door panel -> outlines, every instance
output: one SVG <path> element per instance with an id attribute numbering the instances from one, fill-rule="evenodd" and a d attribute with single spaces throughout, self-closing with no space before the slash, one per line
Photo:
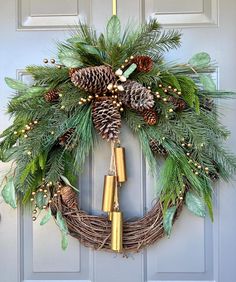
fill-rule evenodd
<path id="1" fill-rule="evenodd" d="M 0 200 L 1 219 L 0 224 L 0 282 L 67 281 L 115 282 L 174 281 L 203 281 L 232 282 L 236 280 L 235 256 L 236 250 L 236 224 L 235 217 L 236 207 L 235 203 L 236 193 L 233 182 L 229 184 L 217 183 L 215 197 L 215 219 L 213 225 L 208 218 L 204 220 L 196 217 L 184 210 L 175 225 L 170 239 L 165 238 L 158 243 L 136 254 L 132 254 L 125 258 L 119 255 L 88 249 L 79 244 L 77 240 L 70 238 L 68 251 L 64 252 L 60 250 L 60 235 L 54 223 L 41 227 L 38 222 L 32 223 L 30 213 L 26 210 L 13 211 Z M 25 81 L 30 79 L 23 70 L 27 64 L 41 64 L 43 58 L 55 55 L 55 40 L 63 40 L 67 35 L 68 25 L 74 24 L 78 19 L 85 19 L 100 31 L 111 14 L 112 0 L 68 0 L 64 1 L 12 0 L 2 1 L 0 12 L 0 65 L 0 91 L 1 97 L 0 120 L 0 130 L 4 129 L 10 122 L 4 113 L 10 93 L 3 80 L 4 76 L 17 77 Z M 183 36 L 181 49 L 172 52 L 165 57 L 171 60 L 178 60 L 184 62 L 195 53 L 201 51 L 209 52 L 219 64 L 218 83 L 221 89 L 236 90 L 235 73 L 235 54 L 236 46 L 235 21 L 236 2 L 232 0 L 205 0 L 191 1 L 181 0 L 177 1 L 169 0 L 118 0 L 118 14 L 123 22 L 134 18 L 138 24 L 151 17 L 155 17 L 166 27 L 182 28 Z M 121 139 L 127 151 L 128 182 L 122 187 L 121 198 L 121 207 L 127 219 L 141 216 L 153 205 L 156 189 L 137 140 L 128 129 L 123 127 Z M 109 165 L 110 147 L 106 142 L 100 142 L 97 148 L 89 157 L 78 184 L 81 190 L 80 201 L 83 209 L 91 213 L 101 214 L 102 187 L 103 179 Z M 221 119 L 233 133 L 228 142 L 229 148 L 235 152 L 236 130 L 234 110 L 236 106 L 236 101 L 221 103 L 222 112 L 226 115 Z M 0 164 L 1 176 L 9 168 L 9 164 Z"/>

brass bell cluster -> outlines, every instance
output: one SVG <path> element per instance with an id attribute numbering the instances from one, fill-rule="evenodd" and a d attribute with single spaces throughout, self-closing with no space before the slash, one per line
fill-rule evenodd
<path id="1" fill-rule="evenodd" d="M 112 156 L 112 160 L 114 165 L 114 173 L 111 175 L 105 175 L 104 180 L 103 200 L 102 205 L 102 210 L 108 213 L 108 219 L 112 222 L 111 235 L 111 249 L 117 252 L 121 252 L 123 248 L 123 215 L 119 207 L 119 189 L 121 186 L 121 184 L 127 180 L 126 170 L 125 153 L 125 148 L 118 146 L 113 148 Z"/>

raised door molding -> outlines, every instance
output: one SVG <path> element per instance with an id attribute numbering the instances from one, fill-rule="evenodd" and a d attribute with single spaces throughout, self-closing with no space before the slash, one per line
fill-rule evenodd
<path id="1" fill-rule="evenodd" d="M 51 1 L 43 0 L 17 0 L 17 14 L 18 18 L 17 23 L 17 30 L 59 30 L 68 29 L 69 26 L 75 26 L 79 20 L 86 20 L 86 22 L 90 22 L 90 10 L 91 5 L 90 0 L 49 0 Z"/>
<path id="2" fill-rule="evenodd" d="M 167 0 L 164 1 L 160 0 L 143 0 L 144 2 L 145 9 L 144 11 L 146 19 L 152 18 L 156 18 L 162 25 L 167 26 L 182 27 L 180 28 L 189 27 L 205 27 L 218 26 L 218 7 L 219 5 L 218 0 L 197 0 L 199 1 L 191 0 L 177 0 L 179 1 Z"/>

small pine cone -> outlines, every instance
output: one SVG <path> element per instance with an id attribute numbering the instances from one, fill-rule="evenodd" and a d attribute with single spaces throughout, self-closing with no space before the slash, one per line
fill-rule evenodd
<path id="1" fill-rule="evenodd" d="M 75 130 L 74 128 L 71 128 L 67 131 L 60 137 L 59 138 L 58 140 L 60 145 L 63 146 L 67 146 L 70 142 L 70 140 Z"/>
<path id="2" fill-rule="evenodd" d="M 108 91 L 107 87 L 110 83 L 114 84 L 116 79 L 115 75 L 110 67 L 102 65 L 102 66 L 89 67 L 80 69 L 73 72 L 71 76 L 71 80 L 73 84 L 83 90 L 91 93 L 100 94 L 107 93 Z"/>
<path id="3" fill-rule="evenodd" d="M 180 111 L 184 110 L 185 108 L 186 110 L 187 105 L 185 101 L 180 98 L 175 98 L 177 97 L 170 96 L 168 100 L 170 102 L 173 104 L 175 110 Z"/>
<path id="4" fill-rule="evenodd" d="M 92 113 L 92 117 L 94 125 L 98 132 L 102 137 L 102 138 L 107 140 L 108 141 L 113 141 L 118 139 L 118 136 L 120 132 L 121 122 L 121 116 L 119 110 L 113 103 L 112 99 L 110 99 L 106 97 L 102 98 L 99 98 L 93 102 Z"/>
<path id="5" fill-rule="evenodd" d="M 135 63 L 137 66 L 137 70 L 140 72 L 148 72 L 152 70 L 153 66 L 153 60 L 148 56 L 136 56 L 132 59 L 132 63 Z"/>
<path id="6" fill-rule="evenodd" d="M 154 104 L 154 100 L 153 95 L 152 95 L 150 90 L 149 90 L 139 83 L 135 81 L 127 80 L 123 85 L 124 91 L 120 92 L 119 91 L 118 97 L 121 102 L 126 106 L 130 107 L 140 112 L 153 108 Z"/>
<path id="7" fill-rule="evenodd" d="M 157 123 L 158 119 L 156 111 L 152 109 L 148 110 L 145 110 L 141 113 L 143 117 L 145 122 L 149 125 L 155 125 Z"/>
<path id="8" fill-rule="evenodd" d="M 70 186 L 63 186 L 61 189 L 61 193 L 62 201 L 68 208 L 72 209 L 76 209 L 78 207 L 77 194 Z"/>
<path id="9" fill-rule="evenodd" d="M 212 181 L 217 181 L 219 179 L 219 175 L 218 174 L 213 172 L 209 172 L 208 176 L 209 176 Z"/>
<path id="10" fill-rule="evenodd" d="M 163 155 L 163 156 L 167 155 L 167 153 L 166 149 L 162 146 L 158 140 L 152 139 L 149 141 L 149 145 L 153 153 Z"/>
<path id="11" fill-rule="evenodd" d="M 59 97 L 59 90 L 57 89 L 53 89 L 44 94 L 44 98 L 46 102 L 54 102 L 58 101 Z"/>
<path id="12" fill-rule="evenodd" d="M 203 108 L 209 111 L 212 111 L 214 107 L 214 100 L 210 98 L 206 98 L 203 104 Z"/>
<path id="13" fill-rule="evenodd" d="M 69 69 L 69 77 L 73 77 L 72 76 L 75 72 L 79 70 L 78 68 L 73 68 Z"/>

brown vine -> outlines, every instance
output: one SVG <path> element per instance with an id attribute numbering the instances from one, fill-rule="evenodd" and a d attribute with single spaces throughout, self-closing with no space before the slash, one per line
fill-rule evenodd
<path id="1" fill-rule="evenodd" d="M 90 247 L 97 250 L 103 250 L 110 251 L 111 226 L 111 222 L 104 216 L 90 215 L 86 212 L 80 209 L 78 204 L 68 208 L 68 204 L 63 199 L 63 194 L 55 199 L 51 204 L 51 209 L 55 215 L 56 211 L 60 211 L 67 223 L 70 235 L 78 240 L 87 247 Z M 150 246 L 163 237 L 165 234 L 163 226 L 163 218 L 162 207 L 160 201 L 157 201 L 151 210 L 147 212 L 144 216 L 136 220 L 125 221 L 123 227 L 123 252 L 137 252 L 146 247 Z M 175 220 L 177 219 L 182 209 L 183 203 L 181 199 L 178 204 Z M 77 195 L 73 190 L 73 193 L 74 201 L 77 201 Z"/>

